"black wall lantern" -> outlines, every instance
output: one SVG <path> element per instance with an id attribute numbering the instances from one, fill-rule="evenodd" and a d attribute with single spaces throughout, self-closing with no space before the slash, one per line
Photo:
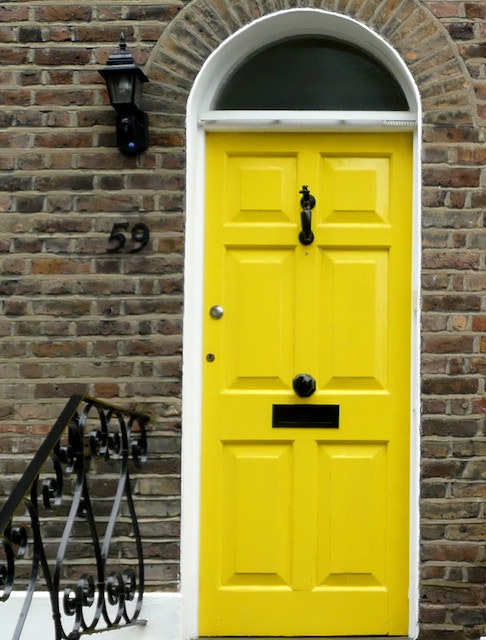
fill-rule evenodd
<path id="1" fill-rule="evenodd" d="M 142 84 L 149 80 L 141 69 L 136 65 L 132 56 L 127 50 L 123 32 L 120 37 L 119 50 L 108 57 L 107 66 L 98 72 L 105 78 L 112 106 L 117 112 L 116 130 L 117 134 L 117 146 L 125 155 L 136 155 L 146 150 L 148 146 L 148 129 L 147 116 L 141 109 Z"/>

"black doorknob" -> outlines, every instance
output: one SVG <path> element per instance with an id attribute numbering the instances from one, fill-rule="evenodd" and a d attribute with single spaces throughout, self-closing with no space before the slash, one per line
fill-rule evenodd
<path id="1" fill-rule="evenodd" d="M 316 381 L 311 375 L 303 373 L 304 374 L 298 374 L 294 377 L 293 382 L 293 388 L 296 394 L 300 397 L 310 397 L 316 390 Z"/>

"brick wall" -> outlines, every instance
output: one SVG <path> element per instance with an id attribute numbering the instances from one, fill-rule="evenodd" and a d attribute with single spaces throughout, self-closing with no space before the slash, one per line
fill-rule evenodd
<path id="1" fill-rule="evenodd" d="M 193 80 L 210 52 L 231 33 L 260 15 L 291 6 L 313 6 L 340 12 L 362 21 L 387 39 L 406 61 L 421 93 L 424 108 L 422 217 L 423 272 L 422 293 L 422 434 L 420 627 L 422 640 L 475 638 L 486 633 L 486 527 L 483 504 L 486 491 L 485 389 L 486 355 L 485 173 L 486 77 L 486 7 L 484 0 L 458 1 L 380 0 L 272 0 L 114 1 L 74 2 L 0 2 L 0 214 L 0 367 L 0 455 L 4 465 L 12 453 L 27 454 L 50 425 L 70 393 L 85 392 L 149 412 L 154 417 L 150 443 L 149 472 L 137 481 L 138 509 L 144 517 L 143 531 L 149 550 L 148 582 L 155 588 L 176 589 L 178 565 L 179 458 L 184 167 L 184 108 Z M 123 31 L 131 51 L 150 77 L 145 93 L 150 118 L 151 144 L 148 151 L 134 160 L 120 155 L 114 144 L 114 117 L 99 70 Z M 140 254 L 106 253 L 108 236 L 115 222 L 147 223 L 152 235 L 149 246 Z M 18 468 L 10 462 L 9 474 Z"/>
<path id="2" fill-rule="evenodd" d="M 175 589 L 178 584 L 182 285 L 184 155 L 182 132 L 170 132 L 151 143 L 150 151 L 135 159 L 121 156 L 114 143 L 114 112 L 109 105 L 105 84 L 98 72 L 124 32 L 138 63 L 143 66 L 160 34 L 182 6 L 177 2 L 6 2 L 0 3 L 0 465 L 0 492 L 9 491 L 13 475 L 23 466 L 72 393 L 87 393 L 152 415 L 149 463 L 135 485 L 147 557 L 147 583 L 154 588 Z M 109 233 L 116 222 L 145 223 L 152 233 L 149 245 L 139 253 L 120 252 L 107 254 Z"/>
<path id="3" fill-rule="evenodd" d="M 476 638 L 484 634 L 486 622 L 484 592 L 486 574 L 484 497 L 486 493 L 485 402 L 484 374 L 486 370 L 485 345 L 484 339 L 486 299 L 484 207 L 486 203 L 484 128 L 486 121 L 486 50 L 484 43 L 486 32 L 486 5 L 482 2 L 431 2 L 426 4 L 444 26 L 456 45 L 465 69 L 464 82 L 470 83 L 476 98 L 472 127 L 454 127 L 454 121 L 432 132 L 423 150 L 423 243 L 422 386 L 423 390 L 421 516 L 421 638 Z"/>

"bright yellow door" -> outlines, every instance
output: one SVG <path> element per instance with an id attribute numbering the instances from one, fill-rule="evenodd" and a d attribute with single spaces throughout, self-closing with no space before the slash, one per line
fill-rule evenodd
<path id="1" fill-rule="evenodd" d="M 207 137 L 207 189 L 205 239 L 204 346 L 201 510 L 200 635 L 406 635 L 408 630 L 409 496 L 409 407 L 411 289 L 411 189 L 412 139 L 408 133 L 378 134 L 234 134 L 210 133 Z M 300 244 L 302 186 L 306 184 L 317 201 L 312 211 L 313 244 Z M 309 397 L 298 397 L 291 383 L 302 372 L 315 378 L 317 390 Z"/>

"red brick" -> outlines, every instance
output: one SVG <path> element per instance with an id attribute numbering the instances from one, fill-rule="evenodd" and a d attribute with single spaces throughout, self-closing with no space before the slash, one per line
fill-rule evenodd
<path id="1" fill-rule="evenodd" d="M 429 125 L 424 127 L 423 134 L 423 141 L 428 143 L 461 142 L 478 142 L 478 132 L 472 127 L 431 126 Z"/>
<path id="2" fill-rule="evenodd" d="M 56 3 L 51 5 L 39 6 L 35 8 L 35 20 L 39 22 L 57 22 L 90 21 L 92 13 L 92 7 L 88 4 L 73 4 L 69 3 L 65 4 Z"/>
<path id="3" fill-rule="evenodd" d="M 463 296 L 451 294 L 449 295 L 435 295 L 437 296 L 428 295 L 424 296 L 422 307 L 424 311 L 444 311 L 448 312 L 453 311 L 480 311 L 482 302 L 480 296 L 466 295 Z"/>
<path id="4" fill-rule="evenodd" d="M 471 377 L 436 377 L 423 380 L 422 385 L 422 391 L 425 394 L 440 395 L 469 395 L 478 393 L 479 387 L 479 380 Z"/>
<path id="5" fill-rule="evenodd" d="M 94 97 L 95 93 L 88 90 L 75 89 L 71 88 L 61 90 L 53 88 L 48 89 L 37 89 L 34 94 L 34 101 L 36 105 L 43 106 L 47 105 L 62 106 L 75 106 L 79 107 L 85 105 L 91 106 L 94 101 Z M 65 118 L 65 123 L 61 126 L 68 126 L 70 121 L 69 114 L 64 113 L 62 114 L 52 114 L 58 117 L 60 116 Z M 50 122 L 48 126 L 56 126 L 54 122 Z"/>
<path id="6" fill-rule="evenodd" d="M 432 2 L 428 3 L 428 7 L 434 15 L 440 18 L 460 17 L 463 13 L 463 7 L 461 2 L 455 2 L 450 0 L 446 0 L 441 2 Z"/>
<path id="7" fill-rule="evenodd" d="M 472 322 L 472 327 L 473 331 L 482 332 L 482 331 L 486 331 L 486 316 L 478 315 L 480 316 L 474 316 Z"/>
<path id="8" fill-rule="evenodd" d="M 473 44 L 463 45 L 459 48 L 461 52 L 465 58 L 486 58 L 486 43 L 475 43 Z"/>
<path id="9" fill-rule="evenodd" d="M 427 353 L 434 353 L 438 354 L 443 353 L 468 353 L 472 352 L 474 344 L 474 336 L 448 335 L 442 335 L 438 336 L 434 335 L 425 337 L 422 344 L 422 349 Z"/>
<path id="10" fill-rule="evenodd" d="M 431 167 L 425 169 L 423 173 L 424 184 L 428 186 L 457 187 L 475 187 L 479 186 L 481 171 L 477 168 L 467 168 Z"/>
<path id="11" fill-rule="evenodd" d="M 435 542 L 424 542 L 421 546 L 422 551 L 421 553 L 423 561 L 431 560 L 433 561 L 460 562 L 475 562 L 479 559 L 480 553 L 478 546 L 472 543 L 456 543 L 450 542 L 439 544 L 441 543 Z M 423 593 L 427 593 L 427 601 L 436 603 L 450 601 L 455 598 L 455 602 L 469 603 L 476 600 L 479 596 L 478 591 L 473 595 L 463 588 L 456 594 L 456 590 L 448 591 L 441 589 L 435 592 L 432 587 Z M 463 599 L 458 599 L 459 595 Z"/>
<path id="12" fill-rule="evenodd" d="M 423 435 L 428 436 L 439 436 L 445 438 L 457 437 L 466 438 L 471 438 L 478 435 L 479 427 L 477 419 L 468 420 L 453 418 L 449 416 L 443 417 L 427 417 L 422 420 L 422 425 Z M 440 404 L 438 413 L 444 413 L 444 403 Z M 426 402 L 424 397 L 424 403 Z"/>
<path id="13" fill-rule="evenodd" d="M 13 89 L 3 88 L 0 97 L 0 104 L 10 106 L 14 105 L 17 106 L 21 105 L 27 107 L 30 105 L 31 99 L 31 91 L 28 89 L 20 89 L 22 88 Z"/>
<path id="14" fill-rule="evenodd" d="M 65 258 L 41 258 L 32 260 L 32 274 L 72 274 L 89 273 L 90 269 L 89 262 L 69 259 Z"/>
<path id="15" fill-rule="evenodd" d="M 43 49 L 36 49 L 34 53 L 34 63 L 40 66 L 51 65 L 83 65 L 89 63 L 90 59 L 90 51 L 85 48 L 68 47 L 56 48 L 50 47 Z"/>
<path id="16" fill-rule="evenodd" d="M 479 269 L 481 264 L 481 254 L 473 252 L 460 252 L 456 250 L 437 251 L 431 251 L 425 250 L 423 256 L 423 268 L 435 270 L 444 269 L 464 270 L 475 269 Z"/>
<path id="17" fill-rule="evenodd" d="M 7 4 L 8 5 L 3 4 L 0 8 L 0 22 L 16 22 L 25 21 L 29 19 L 29 5 Z"/>
<path id="18" fill-rule="evenodd" d="M 479 2 L 465 2 L 465 15 L 467 18 L 482 19 L 486 19 L 486 7 L 482 1 L 482 0 L 477 1 Z"/>
<path id="19" fill-rule="evenodd" d="M 48 131 L 36 132 L 35 137 L 35 144 L 37 147 L 58 148 L 80 148 L 91 147 L 92 145 L 93 138 L 91 133 L 73 132 L 58 132 L 54 130 L 52 131 Z"/>

